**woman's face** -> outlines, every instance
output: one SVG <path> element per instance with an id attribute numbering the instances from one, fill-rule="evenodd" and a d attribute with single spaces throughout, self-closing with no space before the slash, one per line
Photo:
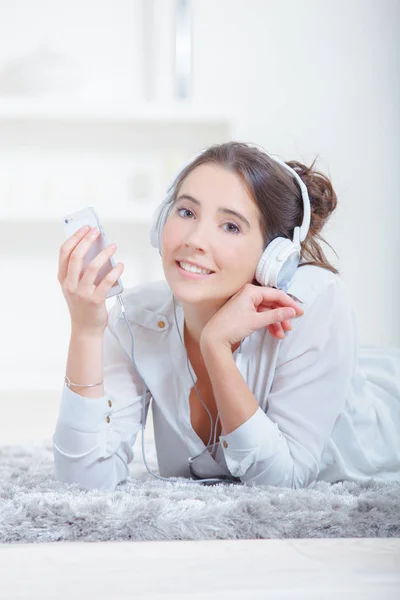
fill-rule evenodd
<path id="1" fill-rule="evenodd" d="M 263 240 L 260 223 L 260 211 L 239 176 L 215 164 L 204 164 L 195 168 L 182 183 L 163 230 L 161 241 L 162 264 L 166 279 L 174 296 L 181 301 L 189 303 L 223 304 L 247 283 L 253 283 L 257 264 L 263 252 Z M 212 271 L 210 275 L 193 275 L 182 270 L 176 261 L 188 261 Z M 236 211 L 237 215 L 226 211 Z"/>

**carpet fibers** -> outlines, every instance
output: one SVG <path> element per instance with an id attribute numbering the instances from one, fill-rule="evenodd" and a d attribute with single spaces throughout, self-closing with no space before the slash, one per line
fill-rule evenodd
<path id="1" fill-rule="evenodd" d="M 304 489 L 298 490 L 268 486 L 253 487 L 221 484 L 210 486 L 189 483 L 183 477 L 180 483 L 159 481 L 150 475 L 143 464 L 139 445 L 134 449 L 135 455 L 130 467 L 131 478 L 112 492 L 85 490 L 74 484 L 66 484 L 55 480 L 52 445 L 50 440 L 40 443 L 0 446 L 0 543 L 33 543 L 76 540 L 89 542 L 126 540 L 141 541 L 184 540 L 358 537 L 400 537 L 400 482 L 383 483 L 372 480 L 364 483 L 341 482 L 333 484 L 317 482 Z M 151 471 L 158 473 L 154 445 L 146 444 L 146 458 Z"/>

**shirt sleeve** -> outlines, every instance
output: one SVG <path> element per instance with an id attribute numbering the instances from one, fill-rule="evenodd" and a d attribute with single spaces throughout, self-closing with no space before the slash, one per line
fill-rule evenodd
<path id="1" fill-rule="evenodd" d="M 292 321 L 292 329 L 281 342 L 273 380 L 265 412 L 259 407 L 252 417 L 231 433 L 220 437 L 225 457 L 230 472 L 247 484 L 297 488 L 306 487 L 318 477 L 321 456 L 337 419 L 344 408 L 354 366 L 354 346 L 357 338 L 353 328 L 352 313 L 343 281 L 337 279 L 329 282 L 310 305 L 305 305 L 303 316 Z"/>
<path id="2" fill-rule="evenodd" d="M 126 351 L 122 346 L 115 332 L 114 323 L 115 312 L 121 311 L 119 304 L 115 304 L 109 312 L 109 323 L 104 332 L 103 359 L 105 396 L 97 398 L 86 398 L 66 386 L 63 388 L 59 413 L 53 438 L 53 449 L 56 479 L 69 483 L 76 483 L 86 489 L 114 490 L 117 485 L 127 479 L 129 472 L 128 465 L 133 459 L 133 447 L 142 422 L 142 400 L 144 388 L 143 383 Z M 146 419 L 150 401 L 150 391 L 145 394 Z"/>

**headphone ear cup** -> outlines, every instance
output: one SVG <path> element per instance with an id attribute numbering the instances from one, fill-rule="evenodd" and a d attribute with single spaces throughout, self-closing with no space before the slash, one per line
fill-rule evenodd
<path id="1" fill-rule="evenodd" d="M 153 214 L 151 226 L 150 231 L 150 241 L 152 246 L 158 249 L 161 255 L 161 234 L 167 218 L 169 209 L 170 207 L 171 195 L 168 195 L 159 206 L 158 206 Z"/>
<path id="2" fill-rule="evenodd" d="M 256 270 L 255 278 L 261 285 L 266 286 L 274 287 L 285 290 L 296 270 L 300 259 L 300 253 L 299 249 L 291 240 L 281 237 L 277 237 L 268 244 L 259 261 Z"/>
<path id="3" fill-rule="evenodd" d="M 156 248 L 158 248 L 158 246 L 157 225 L 161 214 L 162 209 L 162 205 L 158 205 L 153 214 L 152 217 L 150 232 L 150 241 L 152 246 Z"/>
<path id="4" fill-rule="evenodd" d="M 283 238 L 277 237 L 268 244 L 263 253 L 258 263 L 256 270 L 255 278 L 261 285 L 266 286 L 271 286 L 275 285 L 274 281 L 273 270 L 274 272 L 272 261 L 275 252 L 274 251 L 278 246 Z"/>

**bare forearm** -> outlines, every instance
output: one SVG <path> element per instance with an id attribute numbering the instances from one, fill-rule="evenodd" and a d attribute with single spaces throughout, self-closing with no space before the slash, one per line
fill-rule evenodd
<path id="1" fill-rule="evenodd" d="M 66 374 L 72 383 L 85 384 L 97 383 L 103 380 L 103 335 L 93 336 L 86 336 L 72 330 L 71 334 L 68 357 L 67 361 Z M 104 387 L 102 383 L 100 386 L 90 387 L 79 387 L 71 385 L 71 390 L 83 396 L 90 398 L 98 398 L 104 396 Z"/>
<path id="2" fill-rule="evenodd" d="M 227 435 L 233 431 L 255 414 L 258 409 L 258 402 L 248 387 L 234 361 L 231 350 L 211 343 L 202 345 L 202 353 L 204 360 L 211 382 L 217 407 L 219 412 L 222 430 L 222 435 Z"/>

